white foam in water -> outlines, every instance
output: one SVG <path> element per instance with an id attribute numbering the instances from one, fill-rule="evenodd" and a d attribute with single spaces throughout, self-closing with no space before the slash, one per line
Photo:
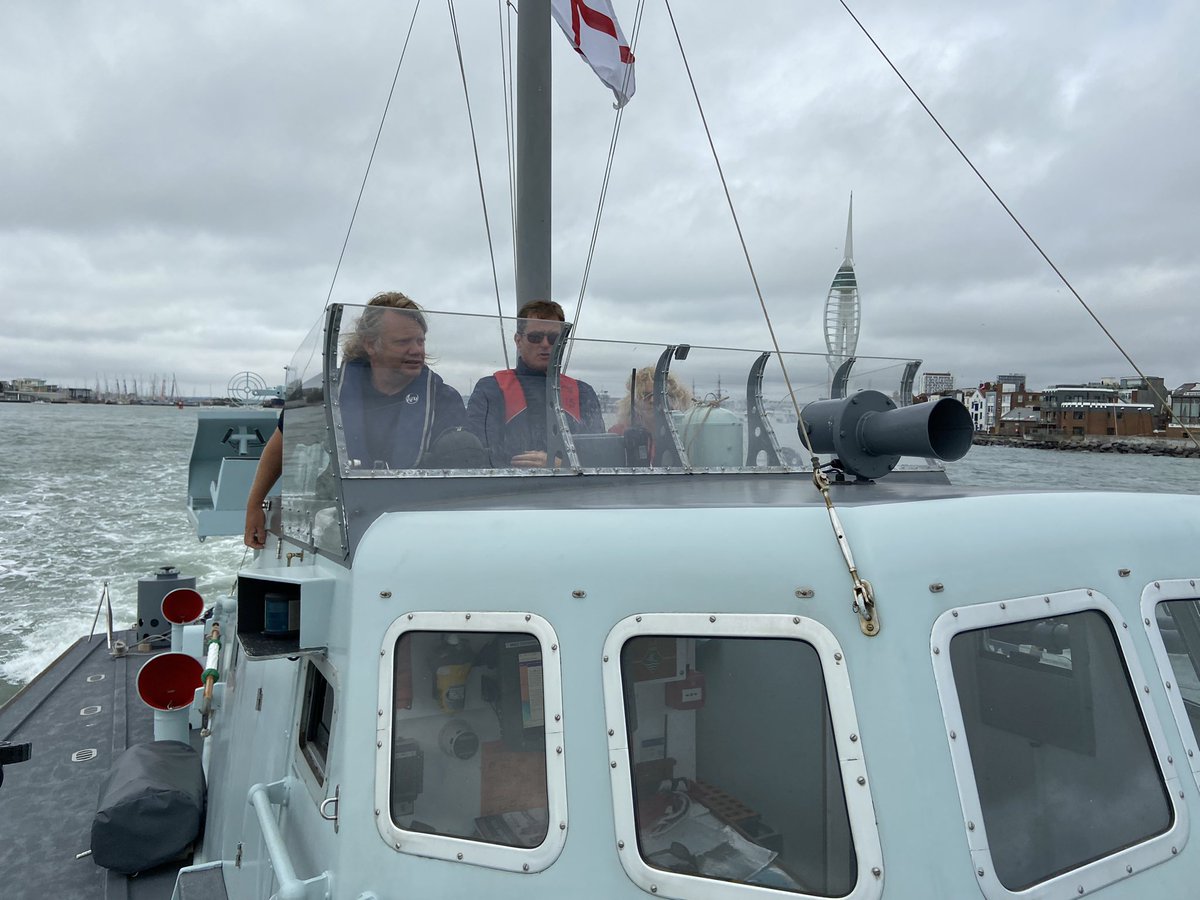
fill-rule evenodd
<path id="1" fill-rule="evenodd" d="M 209 604 L 229 589 L 244 550 L 240 538 L 211 538 L 202 545 L 192 532 L 185 513 L 186 469 L 196 422 L 195 410 L 170 407 L 0 404 L 0 458 L 5 460 L 0 481 L 0 678 L 17 684 L 29 681 L 91 628 L 104 581 L 108 579 L 115 629 L 128 628 L 137 620 L 137 581 L 165 565 L 175 565 L 183 575 L 197 577 L 197 588 Z M 98 639 L 104 640 L 104 614 L 96 624 Z"/>

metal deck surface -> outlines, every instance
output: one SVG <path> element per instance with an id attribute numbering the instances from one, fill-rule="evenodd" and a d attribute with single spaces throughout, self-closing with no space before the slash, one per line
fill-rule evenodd
<path id="1" fill-rule="evenodd" d="M 114 758 L 130 744 L 153 740 L 153 712 L 137 697 L 136 676 L 150 654 L 133 652 L 121 659 L 110 658 L 104 634 L 78 641 L 0 710 L 0 740 L 32 743 L 31 759 L 4 768 L 4 783 L 0 787 L 0 871 L 4 877 L 4 898 L 48 897 L 73 898 L 170 898 L 179 866 L 188 864 L 191 857 L 130 877 L 109 872 L 87 857 L 76 859 L 75 854 L 89 850 L 91 823 L 96 811 L 99 790 Z M 114 634 L 114 638 L 132 643 L 133 631 Z"/>

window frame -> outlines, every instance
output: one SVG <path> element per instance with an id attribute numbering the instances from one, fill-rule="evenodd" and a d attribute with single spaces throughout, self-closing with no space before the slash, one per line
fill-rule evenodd
<path id="1" fill-rule="evenodd" d="M 384 634 L 380 649 L 374 803 L 376 824 L 381 837 L 393 850 L 414 855 L 508 871 L 531 873 L 544 871 L 560 857 L 567 837 L 566 754 L 563 724 L 562 680 L 558 637 L 549 622 L 536 614 L 517 612 L 408 612 L 395 619 Z M 390 789 L 393 735 L 394 686 L 395 648 L 401 636 L 409 631 L 430 632 L 526 633 L 534 635 L 542 646 L 542 663 L 548 818 L 547 836 L 540 846 L 532 848 L 515 847 L 453 836 L 412 831 L 396 825 L 391 816 Z"/>
<path id="2" fill-rule="evenodd" d="M 1097 590 L 1083 588 L 947 609 L 935 620 L 931 635 L 931 657 L 962 811 L 965 834 L 978 884 L 986 900 L 1041 900 L 1091 892 L 1124 879 L 1172 858 L 1186 842 L 1189 830 L 1187 806 L 1181 802 L 1180 776 L 1167 746 L 1166 735 L 1150 696 L 1150 687 L 1134 647 L 1127 622 L 1110 599 Z M 959 633 L 1092 610 L 1106 617 L 1116 639 L 1117 647 L 1132 687 L 1132 692 L 1150 741 L 1150 748 L 1172 810 L 1174 824 L 1167 831 L 1046 879 L 1016 893 L 1006 888 L 995 875 L 984 819 L 951 663 L 950 640 Z"/>
<path id="3" fill-rule="evenodd" d="M 293 769 L 298 772 L 314 801 L 319 803 L 332 796 L 331 773 L 332 764 L 335 754 L 335 738 L 342 713 L 337 672 L 327 658 L 313 654 L 301 657 L 302 663 L 300 670 L 301 688 L 295 716 L 294 738 L 291 745 L 294 758 Z M 334 703 L 329 732 L 329 743 L 325 757 L 323 774 L 318 774 L 306 750 L 302 738 L 306 731 L 305 713 L 309 695 L 309 665 L 326 681 L 328 691 L 332 691 Z"/>
<path id="4" fill-rule="evenodd" d="M 1158 672 L 1185 749 L 1194 781 L 1200 788 L 1200 746 L 1185 707 L 1182 695 L 1175 684 L 1175 676 L 1157 620 L 1156 611 L 1158 604 L 1171 601 L 1188 600 L 1200 601 L 1200 589 L 1197 585 L 1197 579 L 1174 579 L 1151 582 L 1144 587 L 1141 597 L 1141 608 L 1143 624 L 1147 631 Z"/>
<path id="5" fill-rule="evenodd" d="M 831 900 L 824 896 L 742 883 L 730 882 L 656 868 L 644 861 L 637 843 L 632 774 L 629 765 L 628 726 L 621 670 L 621 651 L 626 642 L 638 636 L 661 635 L 682 638 L 774 638 L 807 642 L 816 652 L 821 665 L 858 872 L 855 888 L 837 900 L 876 900 L 883 894 L 884 866 L 877 822 L 866 766 L 864 740 L 859 729 L 844 652 L 832 632 L 813 619 L 787 615 L 731 613 L 704 614 L 649 613 L 625 617 L 611 629 L 604 643 L 602 676 L 608 736 L 609 769 L 618 854 L 627 876 L 640 888 L 658 896 L 672 897 L 695 896 L 715 900 L 768 896 L 818 900 Z"/>

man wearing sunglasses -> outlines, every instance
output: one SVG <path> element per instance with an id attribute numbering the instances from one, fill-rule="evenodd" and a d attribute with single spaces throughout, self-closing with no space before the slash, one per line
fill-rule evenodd
<path id="1" fill-rule="evenodd" d="M 561 305 L 553 301 L 535 300 L 524 303 L 518 312 L 517 330 L 514 337 L 518 357 L 515 369 L 501 370 L 477 383 L 468 403 L 467 428 L 483 442 L 489 453 L 492 465 L 498 467 L 534 468 L 547 466 L 546 401 L 546 376 L 552 354 L 565 318 Z M 559 378 L 561 399 L 572 433 L 603 433 L 605 429 L 596 392 L 590 385 L 564 375 Z"/>

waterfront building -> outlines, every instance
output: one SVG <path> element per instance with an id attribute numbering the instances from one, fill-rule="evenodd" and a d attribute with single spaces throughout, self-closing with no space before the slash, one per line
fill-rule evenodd
<path id="1" fill-rule="evenodd" d="M 1195 429 L 1200 428 L 1200 383 L 1188 381 L 1170 393 L 1171 408 L 1174 414 L 1173 426 L 1177 431 L 1179 424 L 1189 429 Z"/>
<path id="2" fill-rule="evenodd" d="M 923 374 L 923 392 L 926 396 L 945 395 L 954 389 L 954 379 L 952 373 L 928 372 Z"/>
<path id="3" fill-rule="evenodd" d="M 1079 385 L 1056 385 L 1043 390 L 1041 408 L 1043 432 L 1047 437 L 1074 438 L 1090 436 L 1145 436 L 1154 434 L 1153 403 L 1130 403 L 1121 399 L 1119 386 Z"/>

